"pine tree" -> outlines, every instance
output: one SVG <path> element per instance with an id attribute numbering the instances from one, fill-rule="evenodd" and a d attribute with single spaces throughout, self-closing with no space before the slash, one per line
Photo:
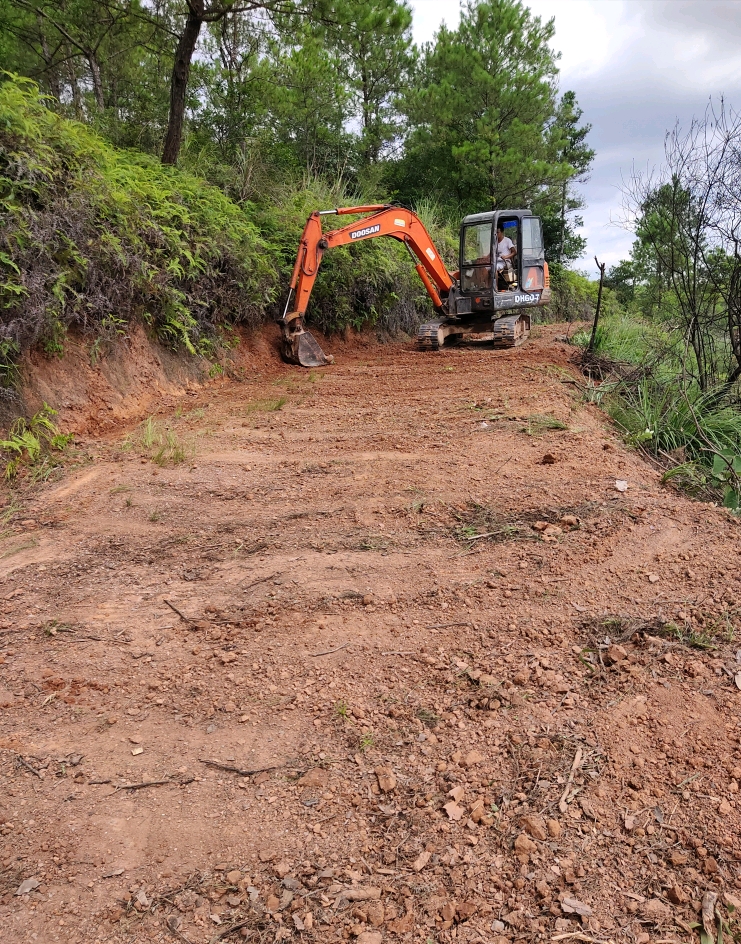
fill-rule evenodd
<path id="1" fill-rule="evenodd" d="M 446 195 L 447 202 L 468 210 L 527 205 L 543 186 L 559 178 L 565 169 L 553 164 L 547 128 L 555 115 L 557 56 L 548 44 L 554 33 L 553 19 L 544 24 L 518 0 L 467 0 L 456 31 L 443 26 L 432 44 L 426 45 L 417 86 L 407 98 L 406 108 L 411 128 L 407 154 L 401 170 L 402 185 L 414 195 L 424 196 L 434 187 Z"/>

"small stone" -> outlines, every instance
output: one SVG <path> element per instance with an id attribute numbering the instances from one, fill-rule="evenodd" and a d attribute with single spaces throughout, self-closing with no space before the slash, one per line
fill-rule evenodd
<path id="1" fill-rule="evenodd" d="M 624 647 L 617 644 L 614 644 L 609 646 L 605 653 L 605 657 L 608 664 L 612 665 L 624 661 L 627 657 L 627 652 Z"/>
<path id="2" fill-rule="evenodd" d="M 549 836 L 553 838 L 560 838 L 562 830 L 560 822 L 554 819 L 549 819 L 546 824 Z"/>
<path id="3" fill-rule="evenodd" d="M 425 849 L 416 859 L 413 864 L 413 868 L 415 872 L 420 872 L 429 862 L 431 857 L 431 853 Z"/>
<path id="4" fill-rule="evenodd" d="M 382 944 L 383 939 L 382 932 L 375 930 L 365 930 L 357 938 L 358 944 Z"/>
<path id="5" fill-rule="evenodd" d="M 23 881 L 15 892 L 16 896 L 26 895 L 41 886 L 41 882 L 35 878 L 30 878 Z"/>
<path id="6" fill-rule="evenodd" d="M 225 877 L 227 881 L 230 885 L 237 885 L 241 881 L 242 875 L 240 871 L 236 870 L 232 870 L 227 873 Z"/>
<path id="7" fill-rule="evenodd" d="M 555 464 L 557 461 L 556 457 L 550 453 L 546 453 L 541 460 L 541 464 L 548 465 Z"/>
<path id="8" fill-rule="evenodd" d="M 640 913 L 643 918 L 655 924 L 660 924 L 667 921 L 671 918 L 671 908 L 659 899 L 655 898 L 648 900 L 640 906 Z"/>
<path id="9" fill-rule="evenodd" d="M 673 850 L 669 856 L 669 861 L 673 866 L 678 867 L 686 865 L 688 861 L 688 855 L 678 850 Z"/>
<path id="10" fill-rule="evenodd" d="M 455 903 L 450 901 L 446 901 L 442 907 L 441 912 L 444 921 L 453 921 L 455 917 L 456 913 L 456 907 Z"/>
<path id="11" fill-rule="evenodd" d="M 545 899 L 551 897 L 550 888 L 545 880 L 541 879 L 536 884 L 536 891 L 541 898 Z"/>
<path id="12" fill-rule="evenodd" d="M 514 847 L 515 851 L 525 854 L 530 854 L 537 851 L 537 845 L 527 834 L 521 833 L 515 838 Z"/>
<path id="13" fill-rule="evenodd" d="M 672 903 L 677 904 L 681 904 L 687 901 L 687 896 L 681 888 L 680 886 L 672 886 L 667 891 L 667 896 Z"/>
<path id="14" fill-rule="evenodd" d="M 562 900 L 561 905 L 563 911 L 568 914 L 575 913 L 583 917 L 588 917 L 592 915 L 592 910 L 590 906 L 574 898 L 567 897 Z"/>
<path id="15" fill-rule="evenodd" d="M 381 791 L 385 793 L 391 792 L 396 788 L 397 780 L 391 768 L 384 766 L 380 766 L 375 769 L 375 773 L 378 780 L 378 785 Z"/>
<path id="16" fill-rule="evenodd" d="M 276 865 L 275 870 L 277 876 L 281 879 L 283 879 L 290 873 L 291 869 L 290 865 L 287 862 L 283 861 Z"/>
<path id="17" fill-rule="evenodd" d="M 528 834 L 535 839 L 542 841 L 546 840 L 548 834 L 545 823 L 541 817 L 534 814 L 530 814 L 523 817 L 520 822 L 523 827 Z"/>
<path id="18" fill-rule="evenodd" d="M 471 768 L 481 763 L 484 759 L 483 755 L 479 752 L 475 750 L 470 750 L 462 760 L 462 766 L 466 768 Z"/>
<path id="19" fill-rule="evenodd" d="M 328 772 L 322 768 L 311 768 L 297 781 L 298 786 L 318 788 L 322 788 L 328 785 Z"/>
<path id="20" fill-rule="evenodd" d="M 266 910 L 269 912 L 275 912 L 279 909 L 280 901 L 278 897 L 274 895 L 270 895 L 266 902 Z"/>
<path id="21" fill-rule="evenodd" d="M 719 815 L 726 816 L 731 813 L 732 807 L 728 800 L 724 798 L 720 803 L 718 809 Z"/>
<path id="22" fill-rule="evenodd" d="M 655 574 L 649 574 L 648 577 L 649 582 L 653 584 L 659 581 L 659 576 Z"/>

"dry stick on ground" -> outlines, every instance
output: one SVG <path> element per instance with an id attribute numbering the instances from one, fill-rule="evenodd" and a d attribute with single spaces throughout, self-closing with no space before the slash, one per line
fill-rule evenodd
<path id="1" fill-rule="evenodd" d="M 243 588 L 243 593 L 255 586 L 259 584 L 267 581 L 273 578 L 281 575 L 281 572 L 274 572 L 274 573 L 264 577 L 258 579 L 249 584 Z M 241 586 L 241 582 L 238 582 L 237 586 Z"/>
<path id="2" fill-rule="evenodd" d="M 227 927 L 219 932 L 211 939 L 210 944 L 213 944 L 232 932 L 240 929 L 251 923 L 252 919 L 247 919 Z"/>
<path id="3" fill-rule="evenodd" d="M 286 765 L 273 765 L 265 767 L 253 769 L 244 769 L 212 760 L 199 758 L 199 762 L 207 766 L 226 771 L 236 773 L 242 776 L 249 776 L 268 771 L 279 769 Z"/>
<path id="4" fill-rule="evenodd" d="M 577 770 L 581 767 L 583 756 L 582 748 L 580 746 L 576 751 L 564 791 L 559 801 L 559 809 L 561 813 L 565 813 L 567 809 L 566 799 L 574 779 Z"/>
<path id="5" fill-rule="evenodd" d="M 469 622 L 452 622 L 448 623 L 438 624 L 429 625 L 425 628 L 430 629 L 440 629 L 456 627 L 467 627 L 471 625 Z"/>
<path id="6" fill-rule="evenodd" d="M 137 790 L 149 787 L 169 784 L 179 786 L 185 785 L 194 782 L 194 777 L 180 779 L 166 779 L 154 781 L 149 781 L 132 784 L 123 784 L 115 787 L 114 793 L 123 790 Z"/>
<path id="7" fill-rule="evenodd" d="M 346 642 L 346 643 L 338 647 L 328 650 L 315 653 L 309 653 L 308 655 L 311 657 L 317 657 L 326 655 L 334 653 L 346 648 L 350 645 L 350 642 Z"/>
<path id="8" fill-rule="evenodd" d="M 176 928 L 170 925 L 168 921 L 166 920 L 163 922 L 166 929 L 177 938 L 185 944 L 192 944 L 192 942 Z"/>
<path id="9" fill-rule="evenodd" d="M 194 619 L 186 616 L 176 607 L 167 599 L 163 599 L 163 602 L 179 616 L 183 620 L 188 623 L 191 623 L 197 621 Z"/>
<path id="10" fill-rule="evenodd" d="M 597 303 L 591 335 L 586 352 L 592 355 L 594 348 L 601 306 L 603 286 L 605 271 L 605 263 L 600 264 L 595 255 L 595 262 L 600 272 L 600 278 Z"/>
<path id="11" fill-rule="evenodd" d="M 36 776 L 40 779 L 43 779 L 41 773 L 31 765 L 20 755 L 16 755 L 16 759 L 20 764 L 26 768 Z"/>

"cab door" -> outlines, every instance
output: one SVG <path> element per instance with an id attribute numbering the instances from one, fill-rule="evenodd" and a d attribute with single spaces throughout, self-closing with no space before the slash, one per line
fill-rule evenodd
<path id="1" fill-rule="evenodd" d="M 537 217 L 526 217 L 521 220 L 521 289 L 529 293 L 542 291 L 545 285 L 545 279 L 544 272 L 545 266 L 544 247 L 541 220 Z"/>
<path id="2" fill-rule="evenodd" d="M 491 291 L 493 283 L 493 267 L 492 256 L 493 226 L 492 222 L 470 224 L 463 227 L 463 232 L 461 238 L 461 263 L 460 267 L 461 287 L 463 293 L 481 293 L 487 291 Z"/>

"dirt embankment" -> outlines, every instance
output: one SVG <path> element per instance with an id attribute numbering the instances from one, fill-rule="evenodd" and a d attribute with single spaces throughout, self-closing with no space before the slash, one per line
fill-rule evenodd
<path id="1" fill-rule="evenodd" d="M 42 487 L 13 494 L 0 512 L 0 835 L 0 924 L 3 941 L 105 942 L 246 940 L 327 942 L 694 941 L 703 902 L 707 924 L 733 923 L 741 894 L 741 703 L 738 622 L 740 526 L 721 510 L 686 500 L 661 485 L 657 474 L 623 446 L 601 413 L 580 401 L 571 380 L 570 350 L 544 328 L 527 347 L 511 352 L 464 348 L 431 356 L 400 345 L 345 352 L 333 368 L 308 373 L 270 359 L 237 382 L 223 378 L 161 401 L 157 421 L 181 447 L 178 465 L 153 463 L 153 450 L 104 406 L 108 425 L 86 442 L 87 459 Z"/>

